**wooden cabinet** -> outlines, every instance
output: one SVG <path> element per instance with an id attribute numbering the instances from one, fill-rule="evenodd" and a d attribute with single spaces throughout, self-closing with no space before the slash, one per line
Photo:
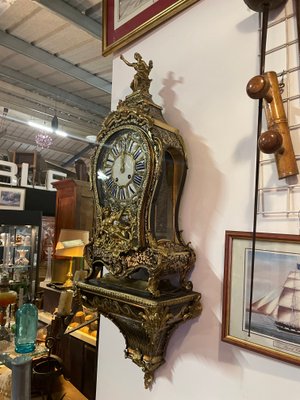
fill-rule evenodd
<path id="1" fill-rule="evenodd" d="M 74 229 L 87 230 L 92 232 L 92 228 L 94 216 L 94 202 L 93 193 L 90 189 L 89 182 L 70 179 L 65 179 L 53 183 L 53 186 L 57 189 L 56 200 L 56 209 L 55 224 L 56 228 L 55 235 L 55 245 L 57 242 L 61 228 L 68 229 Z"/>
<path id="2" fill-rule="evenodd" d="M 66 376 L 75 387 L 89 400 L 94 400 L 96 393 L 97 369 L 97 346 L 92 346 L 89 344 L 70 335 L 65 335 L 62 339 L 62 344 L 63 352 L 62 357 L 65 369 Z"/>
<path id="3" fill-rule="evenodd" d="M 93 192 L 91 191 L 89 182 L 71 179 L 65 179 L 52 183 L 56 190 L 55 235 L 55 247 L 61 230 L 62 229 L 73 229 L 86 230 L 92 232 L 94 213 L 94 201 Z M 66 373 L 72 384 L 86 396 L 90 400 L 95 400 L 97 367 L 97 347 L 76 338 L 72 335 L 63 335 L 61 344 L 62 354 L 59 354 L 63 360 Z M 58 297 L 49 299 L 44 298 L 44 304 L 48 312 L 52 313 L 54 304 L 58 304 Z M 45 289 L 45 297 L 52 291 Z M 56 295 L 60 294 L 57 291 Z"/>
<path id="4" fill-rule="evenodd" d="M 64 374 L 65 378 L 69 380 L 88 400 L 95 400 L 97 379 L 97 359 L 98 349 L 97 342 L 98 338 L 95 338 L 78 330 L 70 334 L 62 335 L 58 341 L 59 345 L 54 348 L 53 353 L 59 356 L 63 360 Z M 39 312 L 39 320 L 40 324 L 47 324 L 51 323 L 52 314 L 41 310 Z M 59 299 L 60 292 L 54 289 L 45 290 L 45 294 L 47 297 L 51 291 L 54 296 L 56 293 L 56 305 Z"/>

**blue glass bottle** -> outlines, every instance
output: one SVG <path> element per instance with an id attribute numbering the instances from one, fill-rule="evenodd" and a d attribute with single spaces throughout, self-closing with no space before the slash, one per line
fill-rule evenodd
<path id="1" fill-rule="evenodd" d="M 25 303 L 18 309 L 16 313 L 15 338 L 15 348 L 16 352 L 21 353 L 27 353 L 33 351 L 35 348 L 37 331 L 38 321 L 38 312 L 37 307 L 33 304 L 29 303 Z"/>

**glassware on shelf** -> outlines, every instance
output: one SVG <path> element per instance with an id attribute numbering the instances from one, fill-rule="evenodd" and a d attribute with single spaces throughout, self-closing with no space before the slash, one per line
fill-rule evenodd
<path id="1" fill-rule="evenodd" d="M 52 280 L 52 275 L 51 262 L 53 254 L 53 244 L 50 238 L 46 243 L 47 247 L 46 248 L 45 253 L 47 257 L 47 267 L 46 274 L 44 282 L 47 283 L 51 282 Z"/>
<path id="2" fill-rule="evenodd" d="M 29 235 L 25 235 L 23 244 L 25 245 L 23 246 L 30 246 L 31 244 L 31 236 Z"/>
<path id="3" fill-rule="evenodd" d="M 12 265 L 11 248 L 11 235 L 8 233 L 1 233 L 1 241 L 3 244 L 3 259 L 2 263 L 3 267 L 8 267 Z"/>
<path id="4" fill-rule="evenodd" d="M 8 275 L 4 273 L 0 276 L 0 341 L 10 341 L 10 330 L 6 328 L 7 316 L 7 309 L 9 305 L 16 303 L 17 296 L 16 292 L 9 289 L 9 282 Z"/>
<path id="5" fill-rule="evenodd" d="M 27 265 L 29 264 L 29 260 L 26 257 L 27 251 L 29 250 L 23 249 L 19 249 L 17 250 L 18 254 L 18 258 L 15 260 L 15 264 L 18 265 Z"/>

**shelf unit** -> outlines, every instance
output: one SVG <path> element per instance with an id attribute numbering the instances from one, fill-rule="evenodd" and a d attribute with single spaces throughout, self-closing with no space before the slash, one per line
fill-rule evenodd
<path id="1" fill-rule="evenodd" d="M 25 299 L 34 299 L 36 295 L 38 283 L 38 266 L 40 251 L 40 235 L 41 229 L 42 213 L 37 211 L 24 211 L 0 210 L 0 267 L 8 272 L 10 280 L 10 288 L 19 292 L 22 287 Z"/>

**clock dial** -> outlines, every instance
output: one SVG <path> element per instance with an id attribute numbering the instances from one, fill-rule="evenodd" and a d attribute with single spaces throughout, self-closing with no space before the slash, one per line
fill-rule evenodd
<path id="1" fill-rule="evenodd" d="M 97 185 L 104 197 L 109 197 L 121 201 L 127 201 L 132 200 L 139 195 L 145 183 L 148 160 L 146 142 L 138 132 L 132 132 L 123 130 L 112 135 L 105 145 L 100 153 L 97 166 Z"/>

